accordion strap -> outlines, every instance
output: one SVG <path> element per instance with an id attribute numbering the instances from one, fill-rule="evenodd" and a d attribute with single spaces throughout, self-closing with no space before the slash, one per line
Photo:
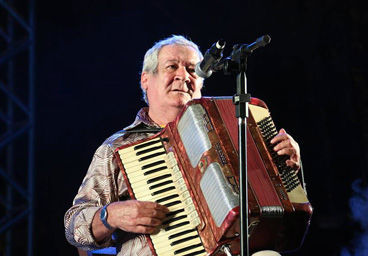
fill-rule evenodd
<path id="1" fill-rule="evenodd" d="M 127 130 L 123 131 L 127 134 L 128 133 L 156 133 L 162 131 L 163 128 L 151 127 L 145 126 L 147 127 L 138 126 L 136 127 L 135 127 L 129 130 Z"/>

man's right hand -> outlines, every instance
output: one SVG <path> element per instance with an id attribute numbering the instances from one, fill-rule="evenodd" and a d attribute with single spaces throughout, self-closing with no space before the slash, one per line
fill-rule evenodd
<path id="1" fill-rule="evenodd" d="M 121 229 L 128 232 L 135 233 L 140 233 L 144 234 L 149 233 L 153 233 L 156 229 L 161 224 L 163 220 L 169 212 L 168 208 L 157 203 L 153 202 L 148 202 L 132 200 L 125 201 L 120 201 L 112 203 L 108 206 L 108 222 L 112 227 Z"/>

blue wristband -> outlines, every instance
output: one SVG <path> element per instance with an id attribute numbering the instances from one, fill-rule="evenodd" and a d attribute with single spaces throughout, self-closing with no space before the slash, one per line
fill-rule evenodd
<path id="1" fill-rule="evenodd" d="M 108 204 L 104 206 L 103 207 L 100 214 L 100 218 L 102 222 L 107 229 L 113 229 L 113 227 L 112 227 L 108 224 L 107 219 L 108 216 L 107 207 L 110 205 Z"/>

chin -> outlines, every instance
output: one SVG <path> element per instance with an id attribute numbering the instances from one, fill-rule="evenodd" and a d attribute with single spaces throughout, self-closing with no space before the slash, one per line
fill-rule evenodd
<path id="1" fill-rule="evenodd" d="M 181 102 L 178 102 L 174 105 L 178 108 L 183 108 L 186 104 L 188 101 L 179 101 Z"/>
<path id="2" fill-rule="evenodd" d="M 191 99 L 190 97 L 177 97 L 179 98 L 175 99 L 174 105 L 177 107 L 180 107 L 181 108 L 185 106 Z"/>

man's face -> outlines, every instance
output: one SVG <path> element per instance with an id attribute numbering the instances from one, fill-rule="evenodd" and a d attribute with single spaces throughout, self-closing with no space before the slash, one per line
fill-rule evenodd
<path id="1" fill-rule="evenodd" d="M 203 80 L 195 74 L 195 66 L 200 60 L 198 55 L 195 49 L 187 46 L 173 45 L 167 45 L 161 49 L 158 55 L 158 62 L 157 73 L 154 74 L 143 72 L 141 79 L 142 88 L 146 91 L 150 107 L 161 107 L 168 108 L 172 107 L 181 108 L 191 99 L 201 97 L 201 91 Z"/>

